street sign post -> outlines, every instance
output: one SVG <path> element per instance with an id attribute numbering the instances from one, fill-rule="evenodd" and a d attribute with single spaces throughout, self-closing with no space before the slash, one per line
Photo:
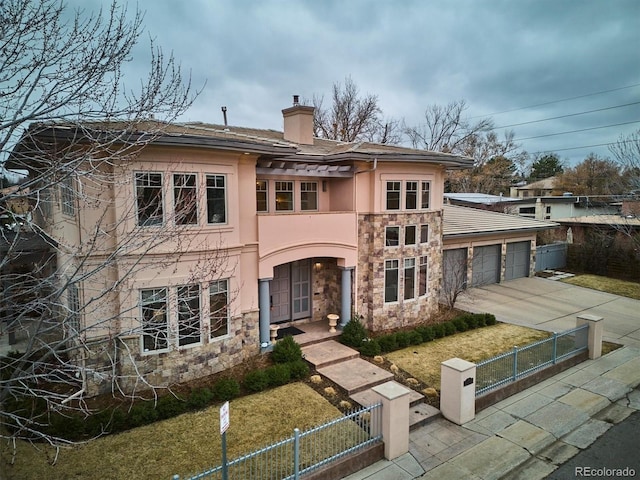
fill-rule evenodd
<path id="1" fill-rule="evenodd" d="M 227 401 L 221 406 L 219 414 L 220 418 L 220 431 L 222 438 L 222 480 L 228 480 L 227 450 L 226 441 L 226 432 L 229 427 L 230 422 L 229 419 L 229 402 Z"/>

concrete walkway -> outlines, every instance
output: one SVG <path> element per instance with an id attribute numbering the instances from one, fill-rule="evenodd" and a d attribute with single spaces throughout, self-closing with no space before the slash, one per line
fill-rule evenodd
<path id="1" fill-rule="evenodd" d="M 513 280 L 470 289 L 462 294 L 455 305 L 464 311 L 493 313 L 499 321 L 527 326 L 545 330 L 559 332 L 576 327 L 576 316 L 586 313 L 605 318 L 604 340 L 620 344 L 640 346 L 640 301 L 548 279 L 534 277 Z"/>
<path id="2" fill-rule="evenodd" d="M 460 478 L 475 480 L 499 479 L 508 475 L 509 479 L 544 479 L 563 463 L 587 447 L 612 426 L 640 409 L 640 390 L 636 389 L 640 383 L 640 347 L 625 346 L 598 359 L 584 362 L 478 413 L 475 419 L 461 426 L 440 418 L 410 432 L 410 452 L 392 461 L 381 461 L 346 478 L 350 480 L 405 480 L 419 478 L 438 480 Z M 623 465 L 625 459 L 618 459 L 619 464 L 610 467 Z"/>

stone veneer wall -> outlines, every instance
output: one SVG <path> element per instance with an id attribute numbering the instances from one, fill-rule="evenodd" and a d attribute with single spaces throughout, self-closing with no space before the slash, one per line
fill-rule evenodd
<path id="1" fill-rule="evenodd" d="M 140 336 L 130 336 L 108 341 L 100 341 L 92 344 L 89 357 L 84 360 L 88 372 L 96 372 L 87 374 L 87 396 L 113 392 L 112 381 L 116 379 L 121 390 L 127 393 L 142 391 L 154 387 L 164 387 L 205 377 L 240 364 L 246 359 L 259 353 L 259 337 L 258 310 L 233 318 L 230 323 L 231 335 L 227 338 L 196 346 L 150 355 L 140 355 Z M 117 363 L 113 365 L 110 358 L 117 358 Z"/>
<path id="2" fill-rule="evenodd" d="M 442 267 L 442 211 L 431 211 L 430 212 L 367 214 L 359 215 L 358 221 L 359 253 L 357 273 L 358 287 L 356 305 L 357 311 L 362 317 L 365 324 L 370 330 L 379 331 L 414 325 L 426 320 L 438 311 L 438 298 L 441 285 Z M 409 300 L 403 300 L 403 259 L 408 258 L 416 258 L 416 270 L 419 270 L 419 256 L 428 256 L 428 272 L 427 295 L 418 298 L 418 282 L 416 278 L 416 298 Z M 399 302 L 384 304 L 384 290 L 385 260 L 399 260 Z M 417 225 L 417 239 L 420 240 L 420 227 L 423 223 L 429 225 L 429 243 L 404 246 L 404 225 Z M 384 247 L 386 226 L 401 226 L 400 243 L 399 247 Z"/>
<path id="3" fill-rule="evenodd" d="M 326 316 L 330 313 L 340 313 L 341 297 L 341 272 L 338 266 L 336 258 L 314 258 L 312 262 L 312 320 L 314 321 L 326 319 Z M 318 269 L 315 264 L 320 264 Z"/>

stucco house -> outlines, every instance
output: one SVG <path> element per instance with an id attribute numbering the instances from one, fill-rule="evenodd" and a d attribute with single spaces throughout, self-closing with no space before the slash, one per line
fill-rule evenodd
<path id="1" fill-rule="evenodd" d="M 349 143 L 313 138 L 313 108 L 295 103 L 282 111 L 284 132 L 195 123 L 164 125 L 161 134 L 139 151 L 120 160 L 92 166 L 99 176 L 66 175 L 52 191 L 42 191 L 33 218 L 53 241 L 60 280 L 68 271 L 81 278 L 83 269 L 93 267 L 93 276 L 73 283 L 67 293 L 70 315 L 67 327 L 83 332 L 85 349 L 78 361 L 90 371 L 84 388 L 88 394 L 105 391 L 116 364 L 120 388 L 130 391 L 143 381 L 156 385 L 166 385 L 209 375 L 238 364 L 269 345 L 270 325 L 326 319 L 328 313 L 338 313 L 342 326 L 355 314 L 373 331 L 413 325 L 437 312 L 443 274 L 443 251 L 465 248 L 483 252 L 490 245 L 499 245 L 500 279 L 510 278 L 512 241 L 521 245 L 518 275 L 533 274 L 532 258 L 535 253 L 535 230 L 543 225 L 513 225 L 496 230 L 494 216 L 487 225 L 491 233 L 474 231 L 477 238 L 445 226 L 447 218 L 459 220 L 458 207 L 442 208 L 445 170 L 471 167 L 473 160 L 455 155 L 363 142 Z M 61 148 L 79 133 L 63 125 L 51 125 L 37 132 L 53 150 Z M 482 268 L 476 258 L 485 257 L 467 249 L 472 284 Z M 96 269 L 106 257 L 113 260 L 108 269 Z M 80 191 L 88 201 L 79 202 L 71 193 Z M 90 311 L 80 308 L 97 299 Z M 90 128 L 118 128 L 113 125 Z"/>

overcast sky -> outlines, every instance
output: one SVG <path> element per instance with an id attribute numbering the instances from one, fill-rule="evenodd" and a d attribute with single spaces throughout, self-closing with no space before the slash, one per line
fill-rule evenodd
<path id="1" fill-rule="evenodd" d="M 149 35 L 167 52 L 172 51 L 185 69 L 190 70 L 194 86 L 204 89 L 183 120 L 222 123 L 221 106 L 227 106 L 230 125 L 282 130 L 282 109 L 290 106 L 293 93 L 309 99 L 316 93 L 329 96 L 333 83 L 350 76 L 363 93 L 377 94 L 384 116 L 405 120 L 408 125 L 422 124 L 426 106 L 465 99 L 468 117 L 491 116 L 497 127 L 510 126 L 527 152 L 553 151 L 571 163 L 581 161 L 590 151 L 607 157 L 607 146 L 587 146 L 613 142 L 640 128 L 640 0 L 389 0 L 188 0 L 139 0 L 139 8 L 145 12 L 145 35 L 127 72 L 132 84 L 145 66 Z M 100 0 L 70 0 L 70 4 L 90 9 L 100 4 Z M 581 132 L 551 135 L 595 127 L 606 127 Z"/>

